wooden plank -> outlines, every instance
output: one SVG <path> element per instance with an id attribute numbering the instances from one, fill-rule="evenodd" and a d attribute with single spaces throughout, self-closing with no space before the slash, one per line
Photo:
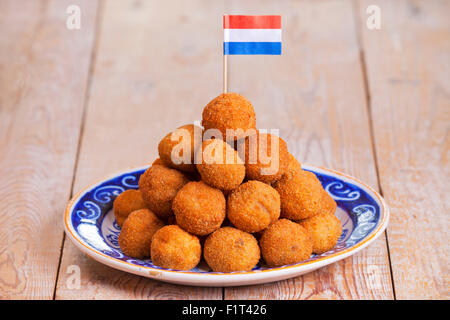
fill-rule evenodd
<path id="1" fill-rule="evenodd" d="M 384 195 L 391 208 L 391 220 L 388 229 L 389 244 L 395 290 L 397 299 L 449 299 L 449 222 L 448 215 L 450 211 L 448 191 L 450 187 L 449 151 L 450 147 L 449 131 L 450 115 L 450 3 L 446 1 L 369 1 L 361 1 L 359 14 L 363 23 L 361 28 L 371 97 L 371 109 L 380 181 Z M 371 4 L 379 5 L 381 12 L 381 30 L 371 31 L 365 27 L 366 7 Z"/>
<path id="2" fill-rule="evenodd" d="M 1 0 L 0 5 L 0 219 L 0 299 L 49 299 L 53 297 L 63 235 L 62 214 L 70 193 L 83 109 L 95 25 L 96 1 L 34 1 L 24 2 Z M 82 24 L 83 32 L 66 29 L 66 9 L 69 4 L 81 4 L 85 9 Z"/>
<path id="3" fill-rule="evenodd" d="M 278 128 L 282 137 L 287 141 L 290 150 L 301 162 L 326 166 L 348 173 L 377 188 L 377 179 L 371 142 L 364 84 L 352 5 L 350 1 L 285 1 L 282 6 L 272 1 L 244 2 L 238 1 L 228 2 L 227 12 L 254 13 L 254 8 L 258 8 L 258 14 L 282 14 L 283 56 L 233 56 L 229 58 L 230 72 L 230 91 L 242 92 L 254 104 L 257 117 L 257 126 L 261 128 Z M 393 295 L 386 242 L 384 235 L 370 246 L 354 256 L 304 276 L 270 284 L 225 289 L 225 299 L 392 299 Z"/>
<path id="4" fill-rule="evenodd" d="M 111 172 L 153 161 L 157 156 L 157 147 L 159 140 L 176 127 L 200 119 L 203 106 L 221 90 L 221 32 L 220 23 L 223 10 L 221 5 L 204 0 L 167 2 L 139 1 L 125 1 L 105 2 L 100 39 L 85 127 L 74 190 L 79 190 L 89 183 Z M 222 299 L 222 288 L 202 288 L 171 285 L 111 269 L 85 256 L 67 240 L 64 249 L 56 295 L 58 299 Z M 66 284 L 69 275 L 66 271 L 70 265 L 79 265 L 81 273 L 81 290 L 70 290 Z"/>

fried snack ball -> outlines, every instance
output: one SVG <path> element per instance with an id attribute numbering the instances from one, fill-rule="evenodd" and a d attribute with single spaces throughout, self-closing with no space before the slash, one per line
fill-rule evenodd
<path id="1" fill-rule="evenodd" d="M 183 172 L 190 181 L 200 181 L 201 179 L 201 178 L 197 170 L 195 168 L 195 172 Z M 152 163 L 152 167 L 154 165 L 158 165 L 167 166 L 160 158 L 158 158 Z"/>
<path id="2" fill-rule="evenodd" d="M 206 105 L 202 114 L 202 124 L 205 130 L 216 129 L 221 132 L 224 140 L 230 139 L 237 140 L 242 139 L 247 135 L 246 131 L 250 129 L 254 130 L 256 127 L 256 118 L 254 109 L 251 103 L 242 95 L 235 93 L 224 93 L 215 98 Z M 227 129 L 231 129 L 236 130 L 233 136 L 227 137 L 226 132 Z"/>
<path id="3" fill-rule="evenodd" d="M 321 254 L 331 249 L 336 245 L 339 238 L 342 232 L 342 226 L 339 219 L 333 214 L 322 213 L 307 219 L 305 219 L 299 222 L 309 233 L 312 239 L 313 245 L 313 252 L 317 254 Z"/>
<path id="4" fill-rule="evenodd" d="M 265 133 L 261 133 L 258 131 L 256 135 L 248 136 L 245 140 L 245 161 L 246 175 L 249 180 L 258 180 L 270 184 L 280 179 L 287 169 L 289 162 L 289 154 L 286 142 L 282 139 L 274 135 Z M 276 147 L 276 143 L 278 144 L 278 148 Z"/>
<path id="5" fill-rule="evenodd" d="M 113 210 L 117 224 L 122 227 L 123 223 L 130 213 L 137 210 L 141 209 L 146 208 L 146 205 L 142 198 L 139 190 L 130 189 L 123 192 L 114 200 L 113 205 Z"/>
<path id="6" fill-rule="evenodd" d="M 261 252 L 264 259 L 268 266 L 274 267 L 286 265 L 300 262 L 309 258 L 312 254 L 313 242 L 307 230 L 299 224 L 286 219 L 280 219 L 269 226 L 264 232 L 260 239 Z"/>
<path id="7" fill-rule="evenodd" d="M 152 240 L 151 247 L 151 257 L 154 264 L 161 267 L 179 270 L 189 270 L 195 267 L 200 262 L 202 249 L 199 238 L 183 230 L 178 225 L 170 225 L 162 228 L 156 232 Z"/>
<path id="8" fill-rule="evenodd" d="M 176 194 L 189 180 L 187 176 L 176 170 L 160 165 L 153 165 L 142 174 L 139 181 L 139 188 L 142 197 L 148 208 L 161 218 L 165 219 L 173 214 L 172 211 L 172 202 Z"/>
<path id="9" fill-rule="evenodd" d="M 131 213 L 125 221 L 124 223 L 118 239 L 119 245 L 123 253 L 131 257 L 140 259 L 149 257 L 151 244 L 153 235 L 161 228 L 165 225 L 153 212 L 148 209 L 140 209 Z"/>
<path id="10" fill-rule="evenodd" d="M 333 216 L 337 208 L 337 204 L 333 198 L 324 190 L 323 191 L 323 201 L 322 199 L 323 207 L 323 213 L 332 214 Z"/>
<path id="11" fill-rule="evenodd" d="M 218 189 L 213 188 L 202 182 L 189 182 L 180 189 L 173 201 L 172 208 L 175 215 L 177 224 L 183 229 L 196 235 L 206 235 L 220 228 L 221 225 L 225 218 L 226 212 L 226 201 L 222 192 Z"/>
<path id="12" fill-rule="evenodd" d="M 302 169 L 300 162 L 290 153 L 289 154 L 289 159 L 287 167 L 284 174 L 286 175 L 290 175 L 290 176 L 294 175 L 299 172 L 303 170 Z"/>
<path id="13" fill-rule="evenodd" d="M 251 233 L 257 232 L 262 230 L 269 226 L 269 224 L 277 220 L 280 215 L 280 197 L 277 191 L 269 185 L 259 181 L 252 180 L 242 184 L 229 195 L 227 205 L 227 215 L 231 223 L 239 229 Z"/>
<path id="14" fill-rule="evenodd" d="M 224 227 L 217 230 L 206 238 L 204 246 L 204 258 L 213 271 L 220 272 L 247 271 L 253 269 L 259 261 L 260 257 L 260 249 L 257 240 L 250 234 L 232 227 Z"/>
<path id="15" fill-rule="evenodd" d="M 320 182 L 312 173 L 303 170 L 293 175 L 285 175 L 273 185 L 280 195 L 281 201 L 281 217 L 293 220 L 300 220 L 308 218 L 320 213 L 323 211 L 323 193 L 324 191 Z"/>
<path id="16" fill-rule="evenodd" d="M 167 166 L 176 169 L 186 172 L 195 172 L 196 170 L 194 159 L 196 149 L 201 145 L 202 139 L 202 128 L 199 127 L 192 124 L 188 124 L 180 127 L 174 131 L 167 134 L 160 142 L 158 146 L 158 150 L 161 161 Z M 189 154 L 184 155 L 184 152 L 188 152 Z"/>
<path id="17" fill-rule="evenodd" d="M 161 159 L 159 158 L 157 158 L 157 160 L 156 158 L 152 164 L 153 165 L 165 165 Z"/>
<path id="18" fill-rule="evenodd" d="M 203 142 L 196 155 L 197 168 L 203 181 L 213 187 L 225 191 L 234 189 L 241 184 L 245 177 L 245 167 L 243 162 L 236 151 L 228 144 L 222 140 L 216 139 L 208 139 Z"/>
<path id="19" fill-rule="evenodd" d="M 320 213 L 325 213 L 334 214 L 336 210 L 337 206 L 336 202 L 322 187 L 322 195 L 321 208 Z M 314 180 L 319 184 L 321 184 L 320 181 L 314 173 L 307 171 L 299 170 L 301 171 L 296 171 L 297 173 L 299 172 L 304 174 L 313 180 Z"/>

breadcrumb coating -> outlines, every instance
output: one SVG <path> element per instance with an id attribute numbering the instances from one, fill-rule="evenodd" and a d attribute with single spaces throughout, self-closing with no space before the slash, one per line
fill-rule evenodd
<path id="1" fill-rule="evenodd" d="M 214 129 L 220 130 L 224 140 L 227 140 L 226 129 L 232 129 L 234 130 L 241 129 L 241 133 L 235 132 L 237 133 L 233 138 L 233 140 L 243 139 L 246 135 L 245 131 L 249 129 L 256 129 L 256 118 L 254 109 L 251 103 L 242 95 L 235 93 L 224 93 L 215 98 L 206 105 L 202 114 L 202 124 L 205 130 Z M 228 137 L 230 140 L 232 137 Z"/>
<path id="2" fill-rule="evenodd" d="M 313 252 L 317 254 L 321 254 L 332 249 L 336 245 L 339 238 L 342 232 L 342 226 L 340 220 L 336 216 L 332 214 L 322 213 L 307 219 L 300 221 L 300 224 L 310 233 L 313 243 Z"/>
<path id="3" fill-rule="evenodd" d="M 250 136 L 245 139 L 245 159 L 246 177 L 250 180 L 257 180 L 269 184 L 279 180 L 286 171 L 289 163 L 289 154 L 286 142 L 282 139 L 274 135 L 266 133 L 260 133 L 258 130 L 257 134 Z M 272 145 L 272 140 L 278 142 L 278 151 L 275 145 Z"/>
<path id="4" fill-rule="evenodd" d="M 159 143 L 158 148 L 159 155 L 161 160 L 166 166 L 186 172 L 195 172 L 196 170 L 194 159 L 195 152 L 202 142 L 202 128 L 199 127 L 192 124 L 188 124 L 178 128 L 174 131 L 167 134 Z M 185 158 L 189 158 L 189 163 L 175 163 L 174 160 L 178 160 L 180 161 L 184 160 L 184 152 L 188 152 L 189 150 L 190 154 Z M 174 150 L 175 147 L 179 150 Z M 173 138 L 176 141 L 172 141 Z"/>
<path id="5" fill-rule="evenodd" d="M 155 165 L 163 165 L 163 166 L 165 165 L 163 161 L 159 158 L 158 158 L 154 160 L 152 164 L 152 166 Z"/>
<path id="6" fill-rule="evenodd" d="M 131 213 L 125 221 L 124 223 L 118 239 L 119 245 L 124 254 L 131 257 L 140 259 L 150 257 L 150 248 L 153 235 L 161 228 L 164 226 L 164 222 L 159 219 L 153 212 L 148 209 L 140 209 Z"/>
<path id="7" fill-rule="evenodd" d="M 189 182 L 189 178 L 179 171 L 160 165 L 153 165 L 142 174 L 139 181 L 139 188 L 142 197 L 148 208 L 161 218 L 165 219 L 173 214 L 172 209 L 172 202 L 177 193 L 185 184 Z"/>
<path id="8" fill-rule="evenodd" d="M 251 233 L 257 232 L 263 230 L 271 223 L 277 220 L 280 215 L 280 197 L 277 191 L 269 185 L 259 181 L 252 180 L 242 184 L 237 188 L 228 196 L 227 209 L 227 214 L 231 223 L 239 229 Z"/>
<path id="9" fill-rule="evenodd" d="M 265 230 L 260 239 L 260 243 L 262 255 L 267 265 L 271 267 L 281 266 L 300 262 L 311 257 L 313 247 L 312 240 L 307 230 L 297 223 L 291 221 L 286 219 L 280 219 L 272 224 Z"/>
<path id="10" fill-rule="evenodd" d="M 334 215 L 336 211 L 337 207 L 337 205 L 336 201 L 332 198 L 330 194 L 324 190 L 323 193 L 323 213 L 331 214 Z"/>
<path id="11" fill-rule="evenodd" d="M 183 230 L 178 225 L 169 225 L 158 230 L 153 237 L 151 245 L 151 256 L 153 264 L 165 268 L 180 270 L 189 270 L 197 266 L 201 258 L 201 247 L 199 238 Z"/>
<path id="12" fill-rule="evenodd" d="M 228 190 L 233 190 L 241 184 L 245 177 L 245 167 L 237 152 L 229 145 L 224 141 L 217 139 L 210 139 L 203 142 L 202 147 L 198 151 L 196 157 L 197 163 L 197 168 L 203 181 L 212 187 L 227 191 Z"/>
<path id="13" fill-rule="evenodd" d="M 290 152 L 289 155 L 289 159 L 287 167 L 284 173 L 286 175 L 292 176 L 301 171 L 302 171 L 302 168 L 300 163 Z"/>
<path id="14" fill-rule="evenodd" d="M 335 214 L 336 208 L 337 210 L 337 204 L 335 201 L 327 191 L 322 187 L 322 194 L 321 209 L 319 213 L 324 213 Z M 294 174 L 299 173 L 303 174 L 310 178 L 311 179 L 316 181 L 316 183 L 321 185 L 320 181 L 314 173 L 307 171 L 300 170 L 296 170 Z"/>
<path id="15" fill-rule="evenodd" d="M 247 271 L 253 269 L 259 261 L 260 257 L 260 249 L 257 240 L 250 234 L 232 227 L 222 227 L 207 237 L 204 246 L 204 258 L 213 271 L 220 272 Z"/>
<path id="16" fill-rule="evenodd" d="M 183 229 L 191 233 L 198 235 L 206 235 L 218 229 L 221 225 L 225 218 L 226 212 L 226 201 L 222 192 L 218 189 L 213 188 L 202 182 L 189 182 L 181 188 L 174 199 L 172 207 L 175 215 L 177 224 Z"/>
<path id="17" fill-rule="evenodd" d="M 146 205 L 142 198 L 139 190 L 130 189 L 123 192 L 114 200 L 113 205 L 113 210 L 117 224 L 122 227 L 123 223 L 130 213 L 137 210 L 141 209 L 146 208 Z"/>
<path id="18" fill-rule="evenodd" d="M 324 191 L 320 182 L 313 173 L 301 170 L 303 171 L 293 175 L 285 175 L 273 185 L 280 195 L 281 201 L 281 217 L 293 220 L 299 220 L 308 218 L 320 213 L 323 211 L 323 193 Z"/>

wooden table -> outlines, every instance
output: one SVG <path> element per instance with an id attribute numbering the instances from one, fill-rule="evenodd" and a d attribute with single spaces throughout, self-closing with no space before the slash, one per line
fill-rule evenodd
<path id="1" fill-rule="evenodd" d="M 449 264 L 450 50 L 450 1 L 331 0 L 323 1 L 224 1 L 65 0 L 31 1 L 0 0 L 0 298 L 5 299 L 357 299 L 449 299 Z M 255 106 L 258 128 L 279 128 L 289 148 L 302 162 L 330 167 L 358 177 L 381 192 L 391 209 L 391 220 L 386 233 L 370 246 L 354 256 L 304 276 L 265 285 L 228 288 L 206 288 L 171 285 L 111 269 L 82 254 L 63 234 L 63 214 L 65 206 L 72 195 L 91 182 L 111 172 L 151 162 L 157 157 L 157 143 L 172 128 L 201 119 L 202 107 L 222 90 L 222 13 L 247 14 L 281 14 L 283 21 L 283 56 L 234 56 L 229 58 L 229 89 L 246 95 Z M 81 7 L 81 30 L 66 29 L 67 8 L 71 3 Z M 381 30 L 371 30 L 366 26 L 368 6 L 373 4 L 381 8 Z M 80 290 L 69 285 L 74 265 L 79 267 L 81 277 Z"/>

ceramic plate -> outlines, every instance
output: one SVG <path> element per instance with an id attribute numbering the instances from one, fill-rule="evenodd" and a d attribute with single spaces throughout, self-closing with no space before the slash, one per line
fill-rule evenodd
<path id="1" fill-rule="evenodd" d="M 343 231 L 335 248 L 320 255 L 313 255 L 307 260 L 300 263 L 273 268 L 269 268 L 263 264 L 258 264 L 251 272 L 240 272 L 226 273 L 212 272 L 204 262 L 197 267 L 189 271 L 181 271 L 163 268 L 153 265 L 151 260 L 140 260 L 124 255 L 118 246 L 118 236 L 121 228 L 116 224 L 112 210 L 112 205 L 115 197 L 125 190 L 138 188 L 138 179 L 147 167 L 135 168 L 114 174 L 86 188 L 80 192 L 71 200 L 66 209 L 65 216 L 65 230 L 67 235 L 79 249 L 94 259 L 111 267 L 139 275 L 177 284 L 201 286 L 232 286 L 258 284 L 277 281 L 301 275 L 343 259 L 352 255 L 366 247 L 382 234 L 388 223 L 389 211 L 383 199 L 378 193 L 368 186 L 354 178 L 333 170 L 312 166 L 303 165 L 303 169 L 311 171 L 317 175 L 326 191 L 335 199 L 338 205 L 336 214 L 342 224 Z"/>

